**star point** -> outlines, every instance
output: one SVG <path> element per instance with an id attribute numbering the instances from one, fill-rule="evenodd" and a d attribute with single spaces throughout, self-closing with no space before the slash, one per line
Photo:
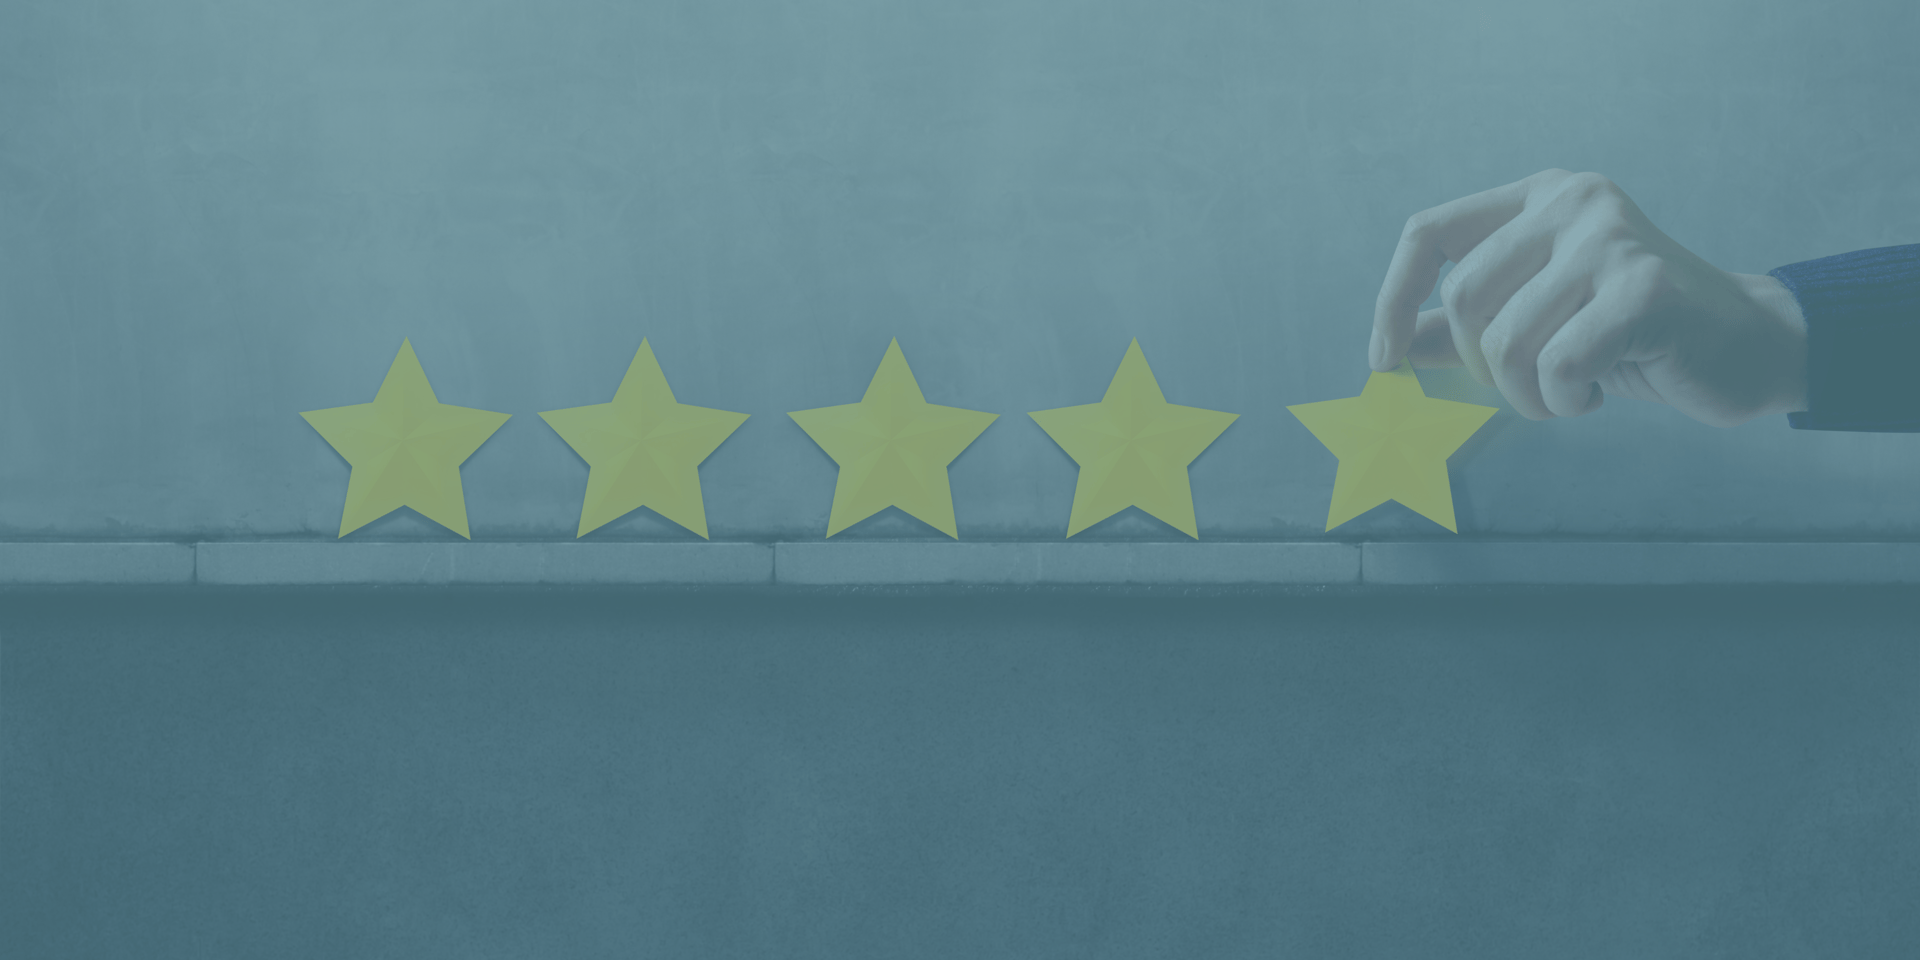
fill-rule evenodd
<path id="1" fill-rule="evenodd" d="M 704 538 L 709 538 L 698 468 L 750 415 L 680 403 L 676 399 L 649 343 L 644 337 L 611 402 L 544 412 L 539 415 L 590 467 L 576 538 L 581 537 L 643 506 Z"/>
<path id="2" fill-rule="evenodd" d="M 1080 466 L 1067 534 L 1068 538 L 1132 505 L 1196 539 L 1198 534 L 1187 468 L 1239 415 L 1167 403 L 1136 339 L 1131 342 L 1100 403 L 1033 412 L 1028 415 Z"/>
<path id="3" fill-rule="evenodd" d="M 343 536 L 405 506 L 471 540 L 459 468 L 511 415 L 439 403 L 407 338 L 402 344 L 372 402 L 305 412 L 300 415 L 350 464 L 351 470 L 339 536 Z"/>
<path id="4" fill-rule="evenodd" d="M 896 340 L 891 341 L 860 402 L 792 412 L 788 415 L 840 466 L 826 534 L 828 538 L 893 505 L 957 540 L 957 529 L 947 471 L 948 465 L 997 418 L 997 414 L 927 403 Z"/>
<path id="5" fill-rule="evenodd" d="M 1404 360 L 1393 372 L 1371 372 L 1360 396 L 1287 407 L 1339 461 L 1326 529 L 1330 530 L 1392 499 L 1457 533 L 1446 460 L 1497 412 L 1497 408 L 1426 397 L 1410 362 Z"/>

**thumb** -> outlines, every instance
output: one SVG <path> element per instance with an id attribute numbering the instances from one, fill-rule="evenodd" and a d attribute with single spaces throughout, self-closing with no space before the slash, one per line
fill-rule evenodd
<path id="1" fill-rule="evenodd" d="M 1446 368 L 1463 366 L 1463 362 L 1458 354 L 1444 307 L 1422 312 L 1418 315 L 1412 341 L 1407 356 L 1416 368 Z"/>

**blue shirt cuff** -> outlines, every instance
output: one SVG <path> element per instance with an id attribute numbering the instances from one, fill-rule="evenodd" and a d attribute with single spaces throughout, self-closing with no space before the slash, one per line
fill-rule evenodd
<path id="1" fill-rule="evenodd" d="M 1807 411 L 1787 414 L 1790 427 L 1798 429 L 1874 432 L 1920 432 L 1920 384 L 1916 384 L 1916 362 L 1920 362 L 1920 244 L 1867 249 L 1778 267 L 1767 273 L 1781 281 L 1799 302 L 1807 323 Z"/>

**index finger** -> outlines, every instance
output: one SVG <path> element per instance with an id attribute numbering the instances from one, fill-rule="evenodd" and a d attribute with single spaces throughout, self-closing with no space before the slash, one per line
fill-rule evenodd
<path id="1" fill-rule="evenodd" d="M 1407 221 L 1378 296 L 1368 360 L 1375 371 L 1390 371 L 1398 365 L 1412 343 L 1419 306 L 1432 294 L 1442 262 L 1457 262 L 1499 228 L 1524 211 L 1527 196 L 1541 173 L 1527 178 L 1451 201 L 1416 214 Z"/>

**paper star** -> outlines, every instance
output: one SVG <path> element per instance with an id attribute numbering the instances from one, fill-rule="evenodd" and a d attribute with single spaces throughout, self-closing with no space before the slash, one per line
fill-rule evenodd
<path id="1" fill-rule="evenodd" d="M 893 505 L 952 537 L 958 537 L 946 467 L 998 417 L 994 414 L 926 403 L 896 340 L 891 341 L 861 402 L 792 412 L 788 415 L 840 466 L 827 530 L 828 537 Z"/>
<path id="2" fill-rule="evenodd" d="M 1498 408 L 1425 397 L 1410 362 L 1405 360 L 1393 372 L 1371 372 L 1360 396 L 1287 407 L 1339 460 L 1327 525 L 1327 531 L 1391 499 L 1457 533 L 1446 461 Z"/>
<path id="3" fill-rule="evenodd" d="M 677 403 L 648 342 L 644 338 L 611 402 L 546 412 L 539 414 L 589 465 L 590 471 L 577 536 L 581 536 L 640 507 L 645 507 L 705 538 L 708 534 L 698 467 L 749 415 Z"/>
<path id="4" fill-rule="evenodd" d="M 1167 403 L 1135 339 L 1129 346 L 1101 402 L 1034 412 L 1029 415 L 1080 467 L 1067 533 L 1067 538 L 1133 505 L 1197 539 L 1198 535 L 1187 466 L 1239 416 L 1233 414 Z"/>
<path id="5" fill-rule="evenodd" d="M 408 507 L 470 539 L 459 468 L 511 415 L 438 403 L 409 341 L 404 340 L 373 402 L 306 412 L 300 414 L 352 466 L 339 537 L 402 507 Z"/>

